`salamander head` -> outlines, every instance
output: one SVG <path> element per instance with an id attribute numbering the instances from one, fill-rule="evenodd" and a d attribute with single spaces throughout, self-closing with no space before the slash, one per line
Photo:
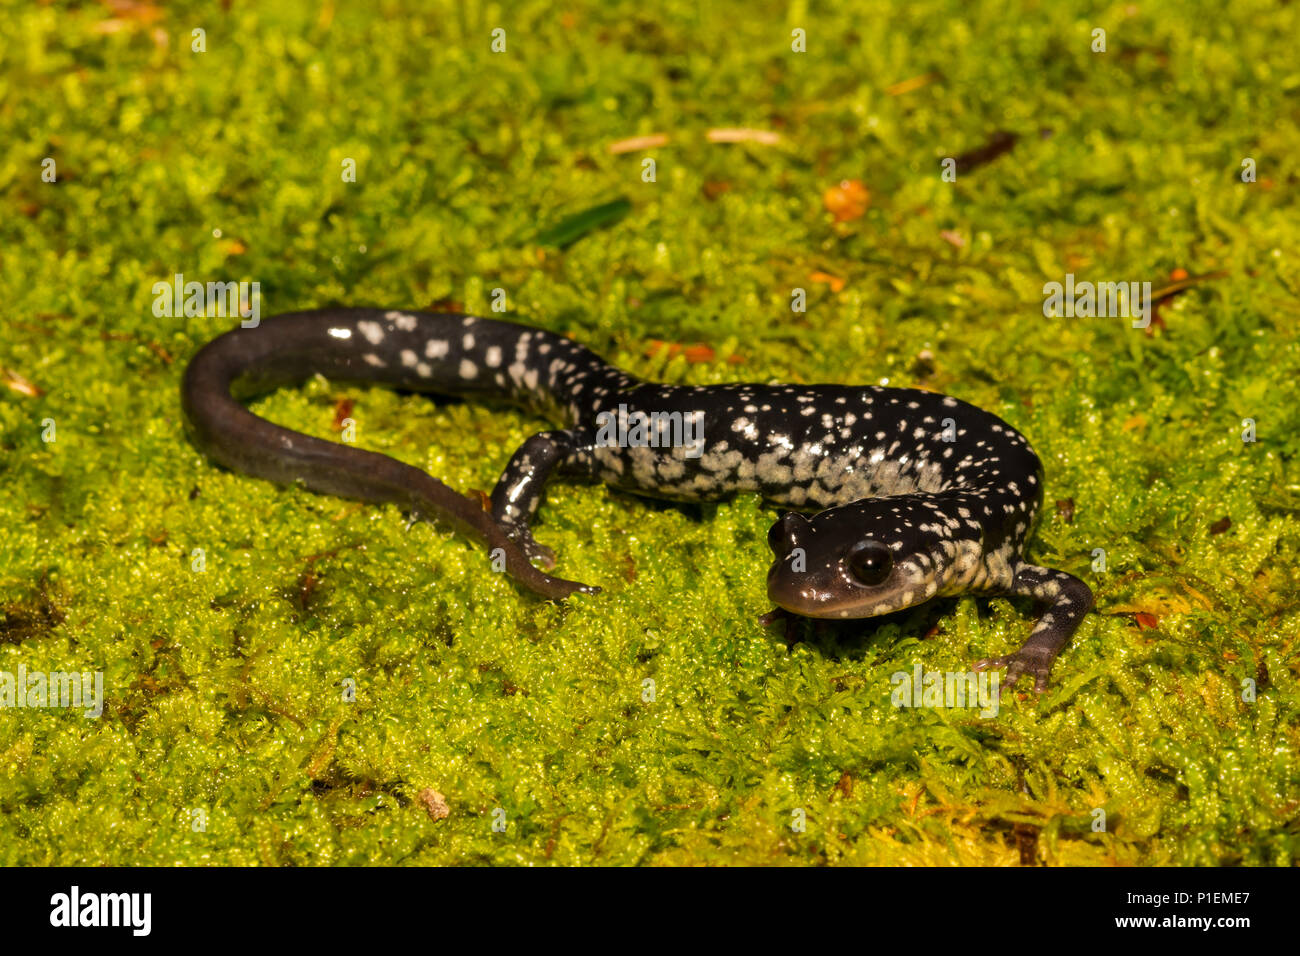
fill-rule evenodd
<path id="1" fill-rule="evenodd" d="M 769 544 L 776 558 L 767 576 L 768 597 L 778 606 L 800 616 L 835 619 L 873 617 L 926 602 L 937 591 L 936 568 L 942 565 L 941 534 L 914 520 L 909 509 L 885 498 L 828 509 L 809 519 L 796 513 L 786 513 L 769 531 Z"/>

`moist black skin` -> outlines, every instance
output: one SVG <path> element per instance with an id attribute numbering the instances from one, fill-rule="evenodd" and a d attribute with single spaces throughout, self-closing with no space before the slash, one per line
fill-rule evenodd
<path id="1" fill-rule="evenodd" d="M 974 593 L 1030 596 L 1048 605 L 1024 646 L 1008 656 L 977 662 L 976 669 L 1007 666 L 1007 685 L 1028 674 L 1039 692 L 1046 688 L 1052 663 L 1093 603 L 1088 585 L 1067 573 L 1026 563 L 1022 550 L 1042 501 L 1042 464 L 1023 436 L 996 416 L 951 397 L 925 391 L 872 386 L 735 384 L 694 388 L 641 382 L 567 338 L 521 325 L 457 314 L 357 308 L 288 313 L 224 334 L 201 348 L 185 371 L 181 398 L 194 444 L 214 462 L 247 474 L 343 497 L 401 504 L 417 516 L 444 521 L 504 556 L 506 571 L 524 586 L 552 600 L 600 589 L 549 575 L 531 563 L 554 567 L 555 555 L 533 539 L 530 526 L 553 473 L 596 480 L 636 493 L 684 501 L 716 500 L 747 491 L 790 509 L 768 534 L 775 560 L 768 574 L 768 596 L 785 612 L 813 618 L 864 618 L 907 608 L 937 597 Z M 508 400 L 565 426 L 534 435 L 514 453 L 490 497 L 490 511 L 414 467 L 380 454 L 306 436 L 253 415 L 239 400 L 318 375 L 340 382 L 374 383 L 414 391 Z M 607 442 L 609 417 L 659 422 L 656 445 Z M 671 427 L 695 424 L 698 445 L 671 444 Z"/>

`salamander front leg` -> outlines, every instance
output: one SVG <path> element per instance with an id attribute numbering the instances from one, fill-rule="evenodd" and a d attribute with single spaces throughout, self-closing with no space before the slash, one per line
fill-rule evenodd
<path id="1" fill-rule="evenodd" d="M 1047 687 L 1051 666 L 1093 604 L 1093 593 L 1083 581 L 1067 573 L 1046 568 L 1026 565 L 1018 569 L 1008 593 L 1019 596 L 1028 596 L 1047 603 L 1047 608 L 1024 645 L 1012 654 L 977 662 L 973 667 L 977 671 L 993 668 L 1008 667 L 1003 687 L 1012 687 L 1023 675 L 1033 676 L 1035 693 L 1042 693 Z"/>
<path id="2" fill-rule="evenodd" d="M 556 565 L 556 556 L 551 549 L 535 541 L 529 527 L 541 503 L 546 482 L 558 466 L 565 472 L 589 473 L 592 463 L 590 451 L 594 439 L 587 431 L 575 429 L 542 432 L 531 437 L 515 452 L 491 494 L 491 510 L 494 517 L 532 560 L 541 561 L 548 570 Z"/>

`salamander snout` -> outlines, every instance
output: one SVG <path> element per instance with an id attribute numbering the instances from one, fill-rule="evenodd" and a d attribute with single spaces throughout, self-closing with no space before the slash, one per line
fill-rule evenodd
<path id="1" fill-rule="evenodd" d="M 810 519 L 796 513 L 786 513 L 769 531 L 769 545 L 776 559 L 767 576 L 768 597 L 781 608 L 798 615 L 817 618 L 862 618 L 887 613 L 912 605 L 922 591 L 914 586 L 917 576 L 915 567 L 906 557 L 900 541 L 874 536 L 862 522 L 849 520 L 844 508 L 833 508 Z"/>

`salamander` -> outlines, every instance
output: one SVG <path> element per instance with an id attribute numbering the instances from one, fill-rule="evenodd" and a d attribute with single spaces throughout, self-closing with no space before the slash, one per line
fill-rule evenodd
<path id="1" fill-rule="evenodd" d="M 785 511 L 767 535 L 773 560 L 765 583 L 778 613 L 818 619 L 869 618 L 958 594 L 1004 594 L 1034 598 L 1047 606 L 1026 642 L 1012 654 L 975 663 L 976 670 L 1007 667 L 1005 686 L 1030 676 L 1037 692 L 1046 689 L 1051 665 L 1092 605 L 1092 592 L 1080 578 L 1026 561 L 1023 550 L 1042 500 L 1043 466 L 1023 435 L 996 416 L 950 396 L 915 389 L 874 386 L 746 384 L 688 387 L 645 382 L 608 364 L 576 341 L 538 328 L 461 314 L 358 308 L 329 308 L 275 316 L 219 336 L 197 351 L 183 375 L 182 402 L 192 441 L 214 463 L 254 476 L 366 502 L 398 502 L 416 518 L 439 520 L 484 543 L 521 585 L 551 600 L 599 588 L 550 575 L 556 556 L 530 532 L 546 482 L 555 473 L 599 481 L 630 492 L 681 501 L 706 501 L 752 491 Z M 464 496 L 417 468 L 381 454 L 295 432 L 252 414 L 244 400 L 318 375 L 337 382 L 372 383 L 418 392 L 502 400 L 527 408 L 563 426 L 531 436 L 511 457 L 489 498 Z"/>

